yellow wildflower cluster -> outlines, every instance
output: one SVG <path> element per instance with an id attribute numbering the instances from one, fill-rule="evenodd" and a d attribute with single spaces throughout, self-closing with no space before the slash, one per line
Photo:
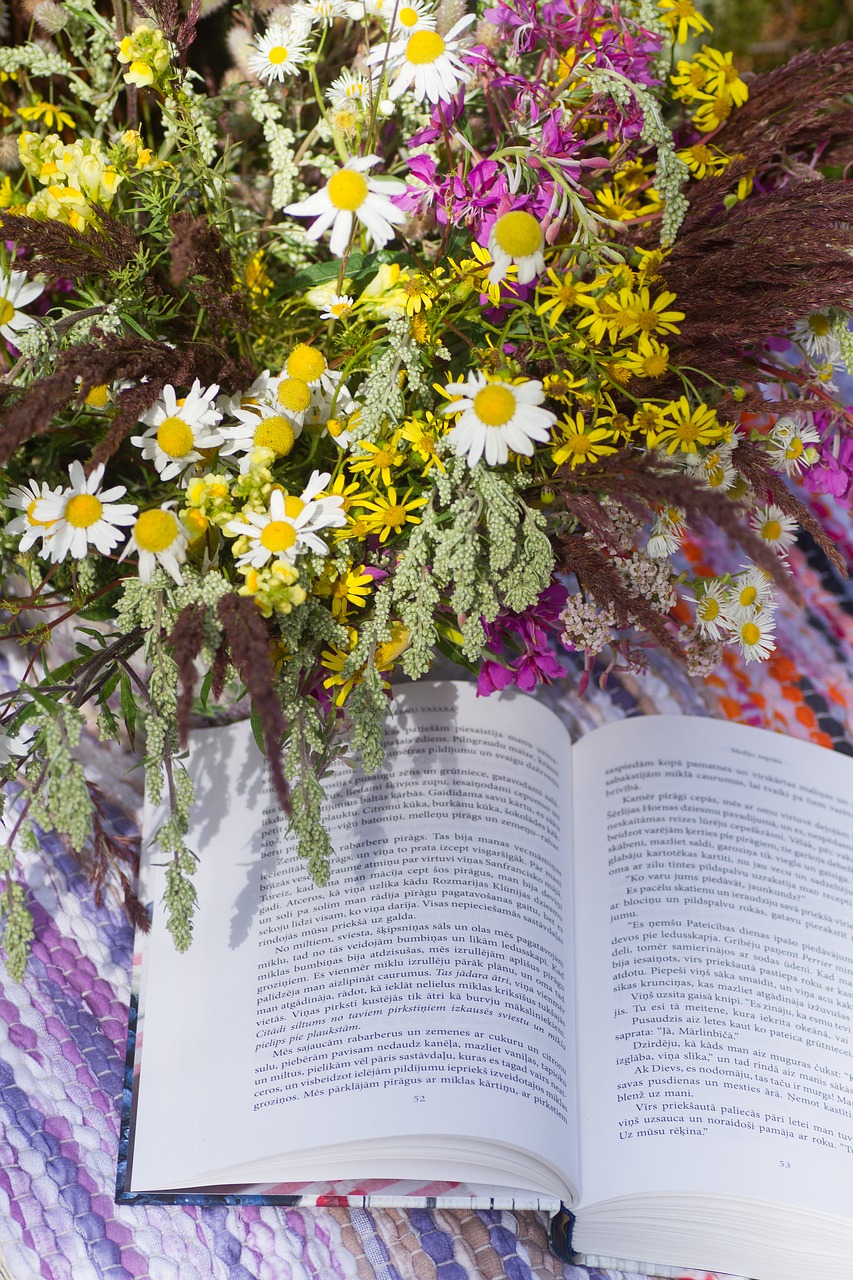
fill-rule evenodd
<path id="1" fill-rule="evenodd" d="M 599 188 L 593 210 L 601 217 L 612 221 L 629 223 L 657 214 L 663 207 L 663 202 L 652 184 L 653 165 L 636 160 L 628 163 L 613 174 L 612 181 Z"/>
<path id="2" fill-rule="evenodd" d="M 289 614 L 295 606 L 301 605 L 307 597 L 307 592 L 299 583 L 299 571 L 282 560 L 273 560 L 270 564 L 258 570 L 249 566 L 239 566 L 239 570 L 245 577 L 244 585 L 238 589 L 238 594 L 251 597 L 265 618 L 269 618 L 275 613 Z"/>
<path id="3" fill-rule="evenodd" d="M 692 124 L 703 134 L 713 133 L 728 120 L 732 110 L 743 105 L 748 99 L 748 88 L 733 63 L 733 54 L 704 45 L 691 61 L 680 60 L 671 78 L 675 97 L 685 102 L 692 111 Z"/>
<path id="4" fill-rule="evenodd" d="M 42 184 L 44 189 L 30 200 L 23 211 L 30 217 L 66 222 L 77 230 L 83 230 L 96 216 L 93 204 L 108 210 L 123 177 L 98 139 L 86 137 L 67 145 L 55 132 L 43 138 L 32 132 L 24 132 L 18 138 L 18 150 L 22 165 L 28 174 Z"/>
<path id="5" fill-rule="evenodd" d="M 324 667 L 332 673 L 323 682 L 324 688 L 336 691 L 334 698 L 335 705 L 342 706 L 352 689 L 361 682 L 366 664 L 350 675 L 344 675 L 343 670 L 358 642 L 358 631 L 350 627 L 349 646 L 346 650 L 336 647 L 323 651 L 321 655 Z M 399 621 L 393 621 L 390 628 L 391 635 L 389 640 L 377 646 L 373 666 L 378 673 L 387 673 L 392 669 L 396 660 L 408 647 L 410 637 L 408 629 Z"/>
<path id="6" fill-rule="evenodd" d="M 154 85 L 160 88 L 170 66 L 171 56 L 167 39 L 163 31 L 146 23 L 141 23 L 136 26 L 132 33 L 121 40 L 117 54 L 118 62 L 130 65 L 123 78 L 126 83 L 142 88 Z"/>

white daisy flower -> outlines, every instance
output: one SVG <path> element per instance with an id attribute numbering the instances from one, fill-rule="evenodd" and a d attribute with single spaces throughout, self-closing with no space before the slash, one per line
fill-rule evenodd
<path id="1" fill-rule="evenodd" d="M 247 59 L 247 65 L 250 71 L 266 82 L 278 81 L 283 82 L 286 76 L 296 75 L 308 56 L 307 44 L 310 28 L 304 24 L 293 24 L 273 23 L 263 35 L 256 37 L 255 44 Z"/>
<path id="2" fill-rule="evenodd" d="M 122 562 L 130 552 L 137 552 L 139 576 L 142 582 L 148 583 L 157 565 L 161 566 L 178 585 L 184 583 L 180 567 L 185 560 L 190 535 L 172 510 L 166 506 L 143 511 L 136 520 L 128 542 L 119 557 Z"/>
<path id="3" fill-rule="evenodd" d="M 762 540 L 781 555 L 786 553 L 796 540 L 798 528 L 797 521 L 783 512 L 781 508 L 773 503 L 752 512 L 749 517 L 749 522 Z"/>
<path id="4" fill-rule="evenodd" d="M 26 306 L 36 300 L 44 291 L 44 285 L 29 281 L 26 273 L 12 270 L 11 272 L 0 272 L 0 335 L 14 345 L 17 333 L 38 323 L 34 317 L 27 315 L 17 308 Z"/>
<path id="5" fill-rule="evenodd" d="M 323 554 L 328 553 L 328 545 L 316 534 L 318 529 L 329 526 L 342 527 L 346 522 L 340 497 L 316 498 L 331 478 L 330 473 L 314 472 L 302 495 L 285 495 L 277 488 L 271 492 L 269 513 L 246 512 L 246 520 L 231 520 L 224 528 L 227 533 L 247 538 L 250 547 L 237 558 L 237 565 L 261 568 L 274 558 L 294 564 L 298 555 L 310 549 Z"/>
<path id="6" fill-rule="evenodd" d="M 413 34 L 417 31 L 426 30 L 434 30 L 436 25 L 435 13 L 421 0 L 400 0 L 391 28 L 393 34 L 398 40 L 401 36 Z"/>
<path id="7" fill-rule="evenodd" d="M 54 521 L 35 520 L 34 513 L 37 502 L 42 499 L 58 499 L 62 492 L 61 486 L 53 489 L 47 483 L 31 479 L 26 486 L 19 486 L 11 490 L 5 500 L 5 505 L 22 513 L 6 524 L 4 532 L 11 535 L 23 535 L 19 544 L 19 551 L 26 552 L 38 541 L 46 538 Z"/>
<path id="8" fill-rule="evenodd" d="M 282 414 L 278 408 L 261 403 L 247 406 L 237 411 L 238 425 L 220 428 L 221 438 L 227 442 L 220 450 L 220 457 L 243 454 L 239 470 L 244 474 L 249 469 L 252 451 L 258 447 L 270 449 L 277 459 L 288 455 L 302 429 L 301 424 L 297 426 L 291 418 Z"/>
<path id="9" fill-rule="evenodd" d="M 350 315 L 356 302 L 351 295 L 340 295 L 335 293 L 331 295 L 320 312 L 320 318 L 326 320 L 338 320 Z"/>
<path id="10" fill-rule="evenodd" d="M 387 20 L 390 16 L 393 10 L 395 0 L 350 0 L 347 7 L 348 16 L 355 21 L 363 22 L 370 19 Z"/>
<path id="11" fill-rule="evenodd" d="M 420 29 L 402 39 L 394 40 L 372 52 L 367 59 L 367 65 L 387 64 L 392 77 L 388 89 L 388 98 L 393 101 L 410 89 L 417 102 L 427 99 L 434 104 L 440 101 L 449 102 L 471 75 L 471 70 L 462 63 L 459 57 L 459 42 L 457 38 L 476 18 L 476 14 L 465 14 L 444 37 L 434 30 Z"/>
<path id="12" fill-rule="evenodd" d="M 347 17 L 347 7 L 346 0 L 302 0 L 304 1 L 294 6 L 291 11 L 295 20 L 301 21 L 310 26 L 316 25 L 325 26 L 331 25 L 337 18 Z"/>
<path id="13" fill-rule="evenodd" d="M 344 513 L 344 499 L 337 495 L 320 496 L 331 481 L 331 473 L 314 471 L 298 499 L 291 496 L 287 500 L 293 510 L 297 501 L 303 504 L 303 509 L 310 511 L 309 521 L 311 532 L 327 527 L 343 527 L 346 523 L 346 517 Z"/>
<path id="14" fill-rule="evenodd" d="M 368 107 L 371 96 L 371 83 L 368 77 L 361 73 L 346 68 L 331 84 L 326 91 L 326 95 L 332 107 L 340 107 L 346 105 L 357 104 L 364 107 Z"/>
<path id="15" fill-rule="evenodd" d="M 231 396 L 221 395 L 217 398 L 217 408 L 223 416 L 235 416 L 242 409 L 254 406 L 268 401 L 273 397 L 272 384 L 274 380 L 271 376 L 269 370 L 264 370 L 253 382 L 247 390 Z"/>
<path id="16" fill-rule="evenodd" d="M 655 559 L 661 559 L 675 552 L 680 548 L 685 529 L 686 512 L 682 508 L 672 507 L 665 507 L 656 514 L 646 547 L 646 554 Z"/>
<path id="17" fill-rule="evenodd" d="M 813 425 L 807 422 L 788 417 L 779 418 L 767 437 L 770 448 L 771 461 L 776 468 L 788 475 L 799 475 L 804 466 L 810 466 L 818 457 L 817 451 L 812 447 L 820 441 L 820 435 Z"/>
<path id="18" fill-rule="evenodd" d="M 704 454 L 697 452 L 680 454 L 680 456 L 686 471 L 693 476 L 704 481 L 708 488 L 728 492 L 737 483 L 738 475 L 732 463 L 732 449 L 730 445 L 721 443 L 711 452 Z"/>
<path id="19" fill-rule="evenodd" d="M 400 226 L 407 220 L 404 212 L 391 203 L 390 196 L 402 194 L 406 189 L 405 183 L 395 180 L 364 176 L 366 171 L 380 161 L 377 155 L 351 159 L 329 179 L 325 187 L 302 201 L 286 206 L 284 212 L 295 216 L 316 218 L 306 233 L 308 239 L 316 241 L 329 227 L 333 228 L 328 248 L 335 257 L 342 257 L 350 241 L 355 218 L 365 227 L 375 247 L 380 250 L 394 237 L 393 226 Z"/>
<path id="20" fill-rule="evenodd" d="M 796 324 L 791 334 L 792 340 L 803 348 L 809 357 L 813 359 L 827 360 L 837 351 L 838 343 L 832 331 L 833 323 L 831 315 L 823 311 L 815 311 Z"/>
<path id="21" fill-rule="evenodd" d="M 283 374 L 290 378 L 302 380 L 313 390 L 321 387 L 330 393 L 334 392 L 341 375 L 330 370 L 328 363 L 323 353 L 306 343 L 298 343 L 285 360 Z"/>
<path id="22" fill-rule="evenodd" d="M 753 566 L 735 578 L 725 597 L 724 608 L 725 615 L 734 625 L 746 618 L 752 616 L 772 603 L 770 577 L 762 570 Z"/>
<path id="23" fill-rule="evenodd" d="M 444 388 L 447 394 L 458 397 L 443 409 L 443 414 L 462 414 L 447 436 L 458 456 L 467 456 L 468 466 L 474 466 L 483 456 L 488 465 L 498 465 L 507 462 L 509 449 L 529 457 L 534 452 L 533 441 L 545 442 L 557 417 L 551 412 L 539 407 L 545 397 L 541 381 L 531 380 L 518 384 L 489 381 L 484 374 L 469 371 L 466 383 L 451 383 Z"/>
<path id="24" fill-rule="evenodd" d="M 775 620 L 772 611 L 765 609 L 761 613 L 742 619 L 732 626 L 732 638 L 739 644 L 742 655 L 747 662 L 764 659 L 776 648 L 774 636 Z"/>
<path id="25" fill-rule="evenodd" d="M 133 524 L 137 504 L 118 503 L 114 500 L 126 494 L 126 486 L 115 486 L 100 493 L 100 486 L 104 473 L 104 465 L 99 465 L 87 478 L 80 462 L 76 461 L 69 465 L 70 487 L 37 499 L 31 514 L 32 521 L 50 524 L 44 544 L 44 552 L 52 562 L 58 563 L 70 554 L 75 560 L 86 556 L 90 545 L 103 555 L 108 555 L 123 538 L 118 527 Z"/>
<path id="26" fill-rule="evenodd" d="M 523 210 L 513 210 L 496 219 L 488 239 L 488 249 L 493 261 L 488 277 L 489 284 L 496 284 L 505 279 L 512 264 L 517 265 L 518 271 L 517 279 L 520 284 L 529 284 L 545 271 L 544 251 L 545 241 L 541 225 L 533 215 Z"/>
<path id="27" fill-rule="evenodd" d="M 705 584 L 702 594 L 696 598 L 696 630 L 699 635 L 715 641 L 722 640 L 728 625 L 725 614 L 725 599 L 728 589 L 717 580 Z"/>
<path id="28" fill-rule="evenodd" d="M 284 372 L 271 381 L 269 402 L 274 406 L 277 412 L 284 413 L 293 426 L 298 437 L 312 404 L 312 389 L 303 379 L 289 378 Z"/>
<path id="29" fill-rule="evenodd" d="M 204 390 L 197 378 L 188 395 L 179 400 L 172 385 L 165 385 L 161 398 L 139 420 L 150 428 L 142 435 L 131 437 L 131 443 L 142 450 L 142 458 L 153 461 L 161 478 L 166 481 L 177 476 L 202 457 L 200 450 L 218 447 L 221 439 L 217 426 L 223 415 L 214 405 L 220 388 L 216 384 Z"/>

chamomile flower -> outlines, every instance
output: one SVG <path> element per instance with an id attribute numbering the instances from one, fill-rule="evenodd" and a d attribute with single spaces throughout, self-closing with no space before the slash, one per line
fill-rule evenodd
<path id="1" fill-rule="evenodd" d="M 457 38 L 476 18 L 476 14 L 465 14 L 444 37 L 434 30 L 423 28 L 401 39 L 394 40 L 374 50 L 367 59 L 368 65 L 387 64 L 391 77 L 388 89 L 388 98 L 393 102 L 409 89 L 417 102 L 427 99 L 434 104 L 440 101 L 449 102 L 471 75 L 470 71 L 459 58 L 459 42 Z"/>
<path id="2" fill-rule="evenodd" d="M 397 38 L 423 30 L 434 30 L 436 25 L 435 13 L 421 0 L 400 0 L 396 12 L 391 29 L 393 35 Z"/>
<path id="3" fill-rule="evenodd" d="M 31 521 L 50 525 L 44 543 L 44 552 L 54 564 L 62 561 L 70 554 L 73 559 L 83 559 L 91 546 L 104 555 L 109 554 L 122 539 L 121 527 L 132 524 L 137 510 L 136 504 L 118 503 L 114 500 L 126 494 L 126 486 L 116 486 L 101 492 L 100 487 L 104 473 L 104 465 L 97 466 L 88 477 L 77 460 L 69 465 L 70 486 L 37 499 L 30 516 Z"/>
<path id="4" fill-rule="evenodd" d="M 701 593 L 696 598 L 696 630 L 699 635 L 715 641 L 722 640 L 729 625 L 726 618 L 725 605 L 727 590 L 720 581 L 711 581 L 704 584 Z"/>
<path id="5" fill-rule="evenodd" d="M 779 418 L 768 436 L 771 459 L 775 467 L 788 475 L 799 475 L 803 467 L 812 465 L 818 455 L 813 446 L 820 442 L 820 435 L 813 425 L 805 421 L 787 417 Z"/>
<path id="6" fill-rule="evenodd" d="M 354 103 L 364 107 L 369 107 L 371 95 L 371 80 L 361 72 L 355 72 L 347 68 L 333 81 L 326 91 L 326 96 L 332 107 L 337 107 Z"/>
<path id="7" fill-rule="evenodd" d="M 488 276 L 489 283 L 495 284 L 505 279 L 511 266 L 516 265 L 518 283 L 526 286 L 545 271 L 544 247 L 545 243 L 542 227 L 534 215 L 522 210 L 513 210 L 497 218 L 489 234 L 488 248 L 493 260 L 493 265 Z"/>
<path id="8" fill-rule="evenodd" d="M 220 429 L 221 439 L 226 442 L 220 450 L 220 457 L 242 454 L 240 470 L 243 475 L 248 471 L 253 450 L 260 447 L 271 450 L 276 459 L 288 456 L 302 428 L 275 407 L 261 403 L 241 408 L 235 415 L 238 424 Z"/>
<path id="9" fill-rule="evenodd" d="M 329 247 L 333 256 L 342 257 L 348 246 L 356 220 L 365 227 L 376 249 L 382 249 L 394 236 L 394 227 L 404 224 L 406 215 L 391 202 L 390 196 L 402 194 L 406 189 L 405 183 L 395 180 L 364 176 L 380 160 L 377 155 L 368 155 L 360 158 L 352 158 L 330 178 L 324 187 L 304 200 L 285 207 L 284 212 L 299 217 L 315 217 L 306 232 L 307 238 L 316 242 L 327 229 L 332 228 Z"/>
<path id="10" fill-rule="evenodd" d="M 37 320 L 18 309 L 38 299 L 44 291 L 44 285 L 29 281 L 26 272 L 13 271 L 6 273 L 0 271 L 0 334 L 8 341 L 15 344 L 16 334 L 36 324 Z"/>
<path id="11" fill-rule="evenodd" d="M 180 565 L 185 561 L 189 535 L 182 523 L 168 506 L 143 511 L 136 519 L 128 542 L 119 557 L 121 562 L 132 552 L 137 552 L 139 576 L 142 582 L 148 583 L 158 564 L 180 586 L 183 582 Z"/>
<path id="12" fill-rule="evenodd" d="M 737 576 L 730 587 L 725 599 L 725 614 L 734 624 L 763 610 L 772 603 L 771 584 L 769 576 L 762 570 L 754 566 Z"/>
<path id="13" fill-rule="evenodd" d="M 307 42 L 310 28 L 304 24 L 291 24 L 273 23 L 264 34 L 256 37 L 254 46 L 249 53 L 246 61 L 250 71 L 266 82 L 278 81 L 283 82 L 286 76 L 296 75 L 308 56 Z"/>
<path id="14" fill-rule="evenodd" d="M 773 503 L 752 512 L 749 517 L 749 522 L 762 540 L 781 555 L 785 554 L 795 542 L 798 529 L 797 521 L 783 512 L 781 508 Z"/>
<path id="15" fill-rule="evenodd" d="M 534 453 L 534 442 L 545 442 L 556 419 L 553 413 L 540 407 L 545 396 L 541 382 L 533 379 L 517 384 L 489 380 L 484 374 L 469 371 L 465 384 L 453 383 L 444 387 L 444 394 L 455 397 L 443 410 L 443 414 L 460 414 L 459 418 L 447 436 L 457 456 L 467 456 L 468 466 L 474 466 L 483 457 L 488 465 L 499 465 L 507 462 L 509 449 L 528 457 Z"/>
<path id="16" fill-rule="evenodd" d="M 342 527 L 346 522 L 340 498 L 335 496 L 317 497 L 330 479 L 330 474 L 314 472 L 302 495 L 287 495 L 277 488 L 271 492 L 269 513 L 245 512 L 245 522 L 235 518 L 224 527 L 227 534 L 245 537 L 250 545 L 237 559 L 238 566 L 261 568 L 274 558 L 293 564 L 297 556 L 310 549 L 326 555 L 329 546 L 317 535 L 317 530 L 326 527 Z"/>
<path id="17" fill-rule="evenodd" d="M 153 462 L 162 480 L 173 479 L 202 457 L 200 450 L 217 447 L 222 439 L 217 427 L 223 415 L 214 405 L 220 388 L 216 384 L 206 389 L 202 388 L 200 381 L 196 379 L 188 395 L 180 401 L 171 385 L 165 385 L 161 398 L 139 420 L 149 428 L 143 435 L 131 437 L 131 443 L 142 450 L 143 458 Z"/>
<path id="18" fill-rule="evenodd" d="M 352 313 L 355 303 L 354 299 L 351 295 L 332 293 L 320 311 L 320 318 L 326 320 L 338 320 L 343 319 Z"/>
<path id="19" fill-rule="evenodd" d="M 326 392 L 333 392 L 341 376 L 330 371 L 328 363 L 323 353 L 306 343 L 300 343 L 295 346 L 286 359 L 284 367 L 284 374 L 287 378 L 303 380 L 312 390 L 322 387 Z"/>
<path id="20" fill-rule="evenodd" d="M 775 627 L 775 617 L 768 608 L 759 613 L 739 620 L 732 628 L 732 637 L 738 644 L 746 662 L 765 659 L 776 647 L 773 634 Z"/>
<path id="21" fill-rule="evenodd" d="M 39 500 L 52 498 L 57 499 L 62 493 L 61 486 L 52 490 L 47 482 L 42 482 L 32 479 L 26 485 L 13 488 L 5 499 L 5 505 L 22 513 L 6 524 L 4 532 L 10 535 L 23 535 L 19 544 L 19 551 L 26 552 L 37 542 L 46 538 L 54 521 L 39 520 L 34 518 L 35 507 Z"/>

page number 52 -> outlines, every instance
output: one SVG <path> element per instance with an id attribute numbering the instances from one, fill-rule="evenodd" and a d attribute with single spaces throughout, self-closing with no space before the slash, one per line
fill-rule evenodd
<path id="1" fill-rule="evenodd" d="M 412 1100 L 416 1103 L 425 1103 L 426 1100 L 425 1095 L 414 1095 Z"/>

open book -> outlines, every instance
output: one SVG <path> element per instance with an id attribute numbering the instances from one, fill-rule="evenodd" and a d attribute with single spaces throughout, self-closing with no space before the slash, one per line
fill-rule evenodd
<path id="1" fill-rule="evenodd" d="M 198 917 L 192 948 L 176 955 L 158 906 L 143 977 L 144 1048 L 136 1064 L 124 1197 L 238 1189 L 328 1203 L 369 1195 L 373 1204 L 433 1202 L 454 1206 L 570 1208 L 576 1216 L 573 1245 L 589 1262 L 615 1259 L 743 1273 L 764 1280 L 849 1280 L 853 1243 L 853 764 L 838 754 L 762 731 L 702 718 L 648 716 L 599 728 L 572 746 L 560 720 L 542 704 L 519 695 L 477 700 L 471 685 L 424 683 L 398 691 L 381 775 L 334 780 L 327 807 L 337 854 L 329 887 L 314 889 L 297 857 L 247 724 L 201 733 L 191 761 L 197 784 Z M 162 899 L 162 868 L 148 866 L 154 903 Z"/>

